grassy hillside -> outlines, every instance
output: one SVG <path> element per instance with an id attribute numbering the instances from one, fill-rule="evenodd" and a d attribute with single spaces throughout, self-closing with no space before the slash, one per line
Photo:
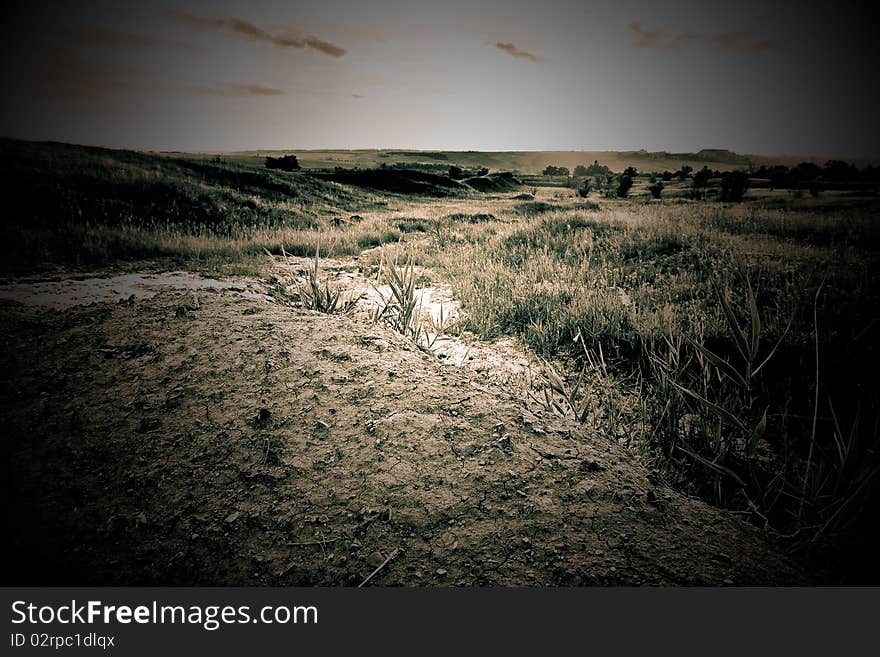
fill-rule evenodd
<path id="1" fill-rule="evenodd" d="M 5 272 L 26 272 L 44 263 L 84 266 L 122 259 L 170 257 L 187 261 L 215 255 L 228 260 L 278 247 L 277 235 L 296 235 L 287 245 L 294 251 L 314 252 L 318 231 L 345 220 L 353 214 L 384 207 L 388 202 L 360 188 L 344 186 L 308 175 L 269 170 L 259 161 L 227 160 L 197 156 L 177 157 L 50 143 L 36 143 L 2 140 L 0 144 L 0 187 L 7 204 L 1 229 Z M 364 226 L 358 234 L 335 246 L 339 252 L 353 252 L 394 239 L 399 235 L 380 226 Z"/>

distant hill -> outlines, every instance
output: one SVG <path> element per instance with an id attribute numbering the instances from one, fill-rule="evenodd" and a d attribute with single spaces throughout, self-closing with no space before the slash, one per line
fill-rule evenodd
<path id="1" fill-rule="evenodd" d="M 632 166 L 643 172 L 673 171 L 687 165 L 697 168 L 704 166 L 723 171 L 752 165 L 777 164 L 792 166 L 804 160 L 822 164 L 833 157 L 775 157 L 740 154 L 729 150 L 712 148 L 690 153 L 639 150 L 635 151 L 510 151 L 506 152 L 454 151 L 426 151 L 383 149 L 351 150 L 299 150 L 253 151 L 224 154 L 230 158 L 253 159 L 273 155 L 292 153 L 297 155 L 303 167 L 309 169 L 358 168 L 375 168 L 384 163 L 387 167 L 420 168 L 440 173 L 443 167 L 453 166 L 474 170 L 486 167 L 492 172 L 510 171 L 516 174 L 538 174 L 549 165 L 569 167 L 572 171 L 578 164 L 589 165 L 595 160 L 617 172 Z"/>
<path id="2" fill-rule="evenodd" d="M 316 224 L 329 211 L 345 210 L 358 211 L 372 203 L 367 193 L 302 174 L 266 169 L 262 160 L 234 161 L 206 156 L 164 155 L 53 143 L 0 139 L 0 187 L 7 205 L 1 225 L 46 226 L 85 223 L 113 226 L 187 226 L 195 230 L 206 228 L 219 232 L 261 227 L 304 227 Z"/>

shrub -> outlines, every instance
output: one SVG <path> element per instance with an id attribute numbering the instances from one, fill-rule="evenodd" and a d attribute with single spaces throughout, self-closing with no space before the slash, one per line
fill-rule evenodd
<path id="1" fill-rule="evenodd" d="M 747 173 L 743 171 L 725 171 L 721 177 L 721 200 L 729 202 L 737 202 L 741 201 L 748 187 L 749 181 L 749 177 Z"/>
<path id="2" fill-rule="evenodd" d="M 265 160 L 265 164 L 266 168 L 287 171 L 299 170 L 301 168 L 297 158 L 295 155 L 287 155 L 278 158 L 267 156 Z"/>
<path id="3" fill-rule="evenodd" d="M 633 177 L 626 174 L 624 174 L 619 177 L 618 181 L 618 185 L 616 191 L 616 196 L 619 198 L 626 198 L 632 186 L 633 182 Z"/>
<path id="4" fill-rule="evenodd" d="M 542 171 L 543 175 L 548 176 L 569 176 L 569 169 L 566 167 L 560 167 L 549 165 Z"/>

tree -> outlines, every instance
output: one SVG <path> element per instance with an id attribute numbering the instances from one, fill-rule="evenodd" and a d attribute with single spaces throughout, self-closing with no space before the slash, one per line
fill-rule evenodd
<path id="1" fill-rule="evenodd" d="M 662 182 L 656 182 L 647 188 L 654 199 L 660 199 L 664 186 Z"/>
<path id="2" fill-rule="evenodd" d="M 667 171 L 663 171 L 661 176 L 663 181 L 667 182 L 671 181 L 673 176 L 672 172 Z"/>
<path id="3" fill-rule="evenodd" d="M 705 199 L 706 195 L 706 188 L 711 177 L 712 179 L 713 173 L 708 167 L 704 166 L 701 170 L 693 174 L 693 197 L 697 199 Z"/>
<path id="4" fill-rule="evenodd" d="M 858 178 L 858 169 L 853 165 L 840 160 L 832 160 L 825 163 L 823 178 L 829 181 L 850 181 Z"/>
<path id="5" fill-rule="evenodd" d="M 276 158 L 269 156 L 265 157 L 265 164 L 266 168 L 287 171 L 292 171 L 300 169 L 297 157 L 294 155 L 288 155 Z"/>
<path id="6" fill-rule="evenodd" d="M 588 197 L 591 191 L 592 191 L 592 187 L 590 179 L 586 178 L 583 182 L 581 186 L 579 187 L 578 192 L 579 196 L 584 198 Z"/>
<path id="7" fill-rule="evenodd" d="M 705 166 L 693 175 L 693 186 L 696 188 L 705 188 L 713 175 L 713 171 Z"/>
<path id="8" fill-rule="evenodd" d="M 566 167 L 560 167 L 549 165 L 543 170 L 543 175 L 548 176 L 569 176 L 569 169 Z"/>
<path id="9" fill-rule="evenodd" d="M 457 166 L 453 165 L 449 167 L 448 176 L 454 180 L 458 180 L 462 178 L 463 173 L 461 168 Z"/>
<path id="10" fill-rule="evenodd" d="M 626 198 L 633 184 L 633 177 L 624 173 L 618 179 L 618 186 L 616 192 L 617 198 Z"/>
<path id="11" fill-rule="evenodd" d="M 593 160 L 595 161 L 587 168 L 587 175 L 594 176 L 605 176 L 611 173 L 610 169 L 606 166 L 599 164 L 597 160 Z"/>
<path id="12" fill-rule="evenodd" d="M 728 202 L 737 202 L 741 201 L 749 185 L 749 175 L 743 171 L 738 170 L 736 171 L 726 171 L 721 174 L 721 200 Z"/>
<path id="13" fill-rule="evenodd" d="M 682 181 L 689 177 L 694 168 L 689 165 L 683 165 L 679 171 L 675 173 Z"/>
<path id="14" fill-rule="evenodd" d="M 589 175 L 588 170 L 586 166 L 581 164 L 576 166 L 573 171 L 573 175 L 577 177 L 585 177 Z"/>

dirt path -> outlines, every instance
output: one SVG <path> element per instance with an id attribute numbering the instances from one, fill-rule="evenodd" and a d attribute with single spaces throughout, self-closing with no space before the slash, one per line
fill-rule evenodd
<path id="1" fill-rule="evenodd" d="M 55 310 L 6 301 L 0 308 L 3 347 L 2 404 L 6 439 L 11 449 L 9 527 L 16 558 L 8 562 L 7 583 L 44 581 L 99 584 L 356 585 L 393 554 L 370 585 L 772 584 L 802 582 L 802 577 L 751 525 L 654 483 L 634 457 L 614 442 L 571 421 L 524 407 L 516 389 L 471 367 L 450 366 L 387 329 L 354 317 L 328 316 L 271 301 L 257 286 L 250 295 L 221 286 L 205 286 L 194 295 L 187 287 L 164 287 L 148 297 Z"/>

